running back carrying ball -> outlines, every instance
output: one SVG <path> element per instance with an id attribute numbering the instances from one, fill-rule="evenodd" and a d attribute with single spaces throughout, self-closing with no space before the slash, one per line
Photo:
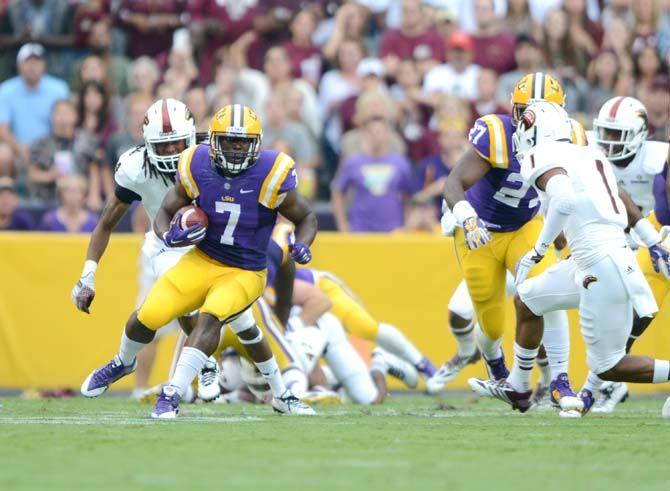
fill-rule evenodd
<path id="1" fill-rule="evenodd" d="M 195 225 L 200 225 L 206 229 L 208 226 L 208 218 L 204 211 L 194 205 L 189 205 L 184 207 L 183 207 L 178 211 L 176 216 L 180 216 L 179 220 L 181 229 L 184 230 Z"/>

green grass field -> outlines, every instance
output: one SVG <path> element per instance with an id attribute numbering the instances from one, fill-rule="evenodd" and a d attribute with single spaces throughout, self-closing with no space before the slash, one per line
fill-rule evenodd
<path id="1" fill-rule="evenodd" d="M 44 400 L 0 399 L 0 490 L 240 490 L 463 490 L 470 489 L 605 490 L 670 490 L 670 470 L 667 452 L 670 439 L 670 421 L 660 419 L 661 399 L 636 400 L 622 405 L 617 414 L 606 416 L 591 415 L 581 420 L 561 420 L 555 412 L 513 413 L 496 401 L 478 401 L 468 397 L 431 398 L 395 396 L 384 405 L 370 408 L 351 406 L 320 406 L 318 417 L 301 419 L 275 415 L 265 406 L 235 405 L 185 405 L 177 422 L 155 422 L 147 417 L 151 407 L 112 397 L 90 400 Z"/>

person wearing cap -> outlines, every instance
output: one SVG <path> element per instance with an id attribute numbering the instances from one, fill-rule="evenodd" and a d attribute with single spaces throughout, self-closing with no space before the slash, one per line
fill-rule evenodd
<path id="1" fill-rule="evenodd" d="M 517 68 L 507 72 L 499 77 L 497 87 L 496 97 L 499 103 L 509 108 L 510 106 L 510 96 L 519 80 L 526 74 L 542 71 L 544 63 L 541 48 L 537 41 L 530 35 L 523 33 L 517 36 L 514 51 L 514 57 Z"/>
<path id="2" fill-rule="evenodd" d="M 383 60 L 386 72 L 389 76 L 394 76 L 399 61 L 408 58 L 414 59 L 417 63 L 420 73 L 424 74 L 431 68 L 444 60 L 443 41 L 441 37 L 433 28 L 421 0 L 403 0 L 402 7 L 402 21 L 399 29 L 390 29 L 383 33 L 380 42 L 380 56 Z"/>
<path id="3" fill-rule="evenodd" d="M 67 84 L 62 80 L 46 74 L 45 50 L 41 44 L 29 43 L 21 47 L 17 56 L 18 75 L 0 84 L 0 140 L 8 143 L 14 152 L 27 163 L 29 155 L 29 146 L 38 139 L 49 134 L 52 107 L 57 100 L 69 97 L 69 90 Z"/>
<path id="4" fill-rule="evenodd" d="M 34 229 L 34 223 L 29 213 L 18 208 L 19 202 L 13 180 L 9 177 L 0 177 L 0 231 L 28 231 Z"/>
<path id="5" fill-rule="evenodd" d="M 473 42 L 471 37 L 463 31 L 457 31 L 452 34 L 447 41 L 447 63 L 433 68 L 427 72 L 424 78 L 423 90 L 427 95 L 445 94 L 463 99 L 472 100 L 477 97 L 477 91 L 480 67 L 472 63 L 473 51 Z"/>
<path id="6" fill-rule="evenodd" d="M 494 69 L 499 75 L 513 69 L 515 65 L 514 54 L 515 39 L 512 34 L 502 31 L 499 19 L 496 18 L 493 0 L 476 0 L 474 8 L 477 28 L 473 36 L 473 62 L 482 67 Z"/>

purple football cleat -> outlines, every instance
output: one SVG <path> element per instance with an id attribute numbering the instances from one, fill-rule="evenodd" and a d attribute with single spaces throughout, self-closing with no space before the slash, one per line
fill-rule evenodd
<path id="1" fill-rule="evenodd" d="M 124 365 L 117 355 L 108 363 L 90 373 L 81 386 L 81 393 L 86 397 L 96 397 L 104 393 L 112 383 L 129 374 L 135 371 L 138 362 L 135 359 L 131 365 Z"/>
<path id="2" fill-rule="evenodd" d="M 424 356 L 415 366 L 416 370 L 420 373 L 426 378 L 430 378 L 436 373 L 437 369 L 433 364 L 428 358 Z"/>
<path id="3" fill-rule="evenodd" d="M 478 395 L 484 397 L 492 397 L 500 400 L 512 406 L 512 408 L 518 410 L 523 413 L 527 411 L 532 405 L 531 399 L 532 391 L 518 392 L 508 383 L 506 379 L 496 380 L 485 380 L 474 378 L 469 378 L 468 383 L 474 392 Z"/>
<path id="4" fill-rule="evenodd" d="M 180 396 L 175 386 L 168 385 L 163 387 L 160 393 L 158 394 L 156 403 L 150 417 L 157 419 L 172 419 L 176 418 L 179 412 L 179 408 Z"/>
<path id="5" fill-rule="evenodd" d="M 582 389 L 579 393 L 578 396 L 581 400 L 583 404 L 583 408 L 581 410 L 581 415 L 586 415 L 595 403 L 595 398 L 592 392 L 586 389 Z"/>
<path id="6" fill-rule="evenodd" d="M 551 395 L 551 403 L 562 410 L 560 411 L 576 411 L 581 413 L 584 406 L 582 401 L 574 392 L 571 387 L 567 373 L 561 373 L 550 383 Z"/>
<path id="7" fill-rule="evenodd" d="M 489 360 L 484 355 L 484 358 L 490 377 L 495 380 L 499 380 L 506 379 L 509 375 L 509 371 L 505 364 L 505 359 L 504 354 L 501 357 Z"/>

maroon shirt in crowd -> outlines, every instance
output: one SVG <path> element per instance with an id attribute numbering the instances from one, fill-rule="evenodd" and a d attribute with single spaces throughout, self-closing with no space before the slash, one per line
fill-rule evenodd
<path id="1" fill-rule="evenodd" d="M 515 44 L 515 37 L 508 33 L 499 33 L 491 36 L 473 36 L 474 48 L 474 63 L 484 68 L 489 68 L 495 70 L 499 75 L 515 69 L 516 64 L 514 56 Z"/>
<path id="2" fill-rule="evenodd" d="M 127 33 L 127 55 L 132 58 L 144 55 L 153 57 L 162 52 L 170 49 L 172 42 L 172 36 L 175 29 L 167 29 L 159 31 L 152 29 L 143 32 L 128 23 L 128 18 L 133 14 L 180 14 L 185 13 L 185 0 L 123 0 L 118 12 L 119 22 Z"/>
<path id="3" fill-rule="evenodd" d="M 88 38 L 93 25 L 97 22 L 111 15 L 109 0 L 90 0 L 78 7 L 75 13 L 73 22 L 74 26 L 74 44 L 76 48 L 85 49 L 88 44 Z"/>
<path id="4" fill-rule="evenodd" d="M 317 79 L 320 77 L 322 64 L 321 51 L 317 48 L 313 46 L 305 47 L 296 46 L 292 41 L 287 41 L 282 45 L 286 51 L 292 63 L 292 75 L 296 78 Z"/>
<path id="5" fill-rule="evenodd" d="M 403 34 L 400 29 L 387 30 L 381 37 L 380 46 L 380 57 L 384 58 L 389 55 L 394 55 L 401 59 L 413 59 L 416 61 L 421 61 L 432 59 L 439 61 L 444 61 L 445 49 L 444 41 L 438 33 L 432 29 L 417 37 L 409 37 Z"/>

